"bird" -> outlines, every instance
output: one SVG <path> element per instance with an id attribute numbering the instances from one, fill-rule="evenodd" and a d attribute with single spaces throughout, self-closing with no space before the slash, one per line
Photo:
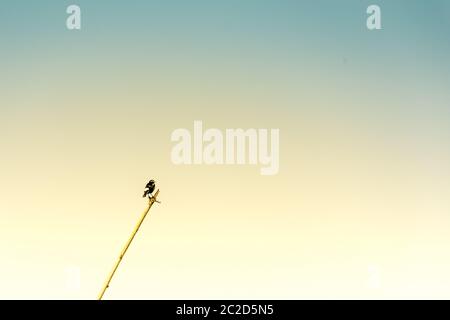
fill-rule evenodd
<path id="1" fill-rule="evenodd" d="M 155 189 L 155 182 L 154 180 L 150 180 L 146 185 L 145 187 L 145 191 L 143 195 L 144 199 L 147 195 L 150 198 L 154 196 L 152 194 Z"/>

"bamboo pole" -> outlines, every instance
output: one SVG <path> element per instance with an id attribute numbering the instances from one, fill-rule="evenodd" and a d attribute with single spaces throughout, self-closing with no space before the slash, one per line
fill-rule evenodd
<path id="1" fill-rule="evenodd" d="M 159 189 L 158 189 L 155 194 L 155 195 L 149 198 L 148 206 L 147 207 L 143 213 L 133 232 L 121 252 L 119 257 L 107 279 L 98 297 L 98 300 L 102 300 L 103 297 L 106 291 L 109 286 L 112 279 L 115 273 L 118 268 L 120 263 L 134 238 L 143 222 L 149 211 L 152 206 L 155 202 L 160 202 L 156 199 L 159 193 Z"/>

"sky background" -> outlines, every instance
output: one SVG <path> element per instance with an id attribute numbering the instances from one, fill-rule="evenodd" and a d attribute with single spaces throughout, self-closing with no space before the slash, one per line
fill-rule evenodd
<path id="1" fill-rule="evenodd" d="M 1 0 L 0 13 L 0 299 L 95 299 L 147 202 L 140 197 L 149 178 L 156 179 L 162 204 L 155 205 L 129 250 L 104 298 L 111 299 L 181 299 L 450 298 L 450 80 L 450 2 L 445 0 L 349 1 L 237 1 L 111 1 Z M 259 166 L 175 166 L 170 160 L 172 130 L 193 127 L 193 120 L 202 120 L 204 128 L 280 128 L 280 170 L 277 176 L 260 176 Z M 366 7 L 378 3 L 382 12 L 382 31 L 369 31 L 366 27 Z M 66 30 L 67 6 L 75 3 L 81 7 L 82 30 Z"/>

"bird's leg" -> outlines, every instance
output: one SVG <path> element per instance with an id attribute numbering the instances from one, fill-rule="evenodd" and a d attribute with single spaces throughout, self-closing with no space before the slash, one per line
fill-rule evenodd
<path id="1" fill-rule="evenodd" d="M 154 194 L 149 194 L 149 199 L 152 200 L 157 203 L 161 203 L 161 202 L 155 199 L 153 195 Z"/>

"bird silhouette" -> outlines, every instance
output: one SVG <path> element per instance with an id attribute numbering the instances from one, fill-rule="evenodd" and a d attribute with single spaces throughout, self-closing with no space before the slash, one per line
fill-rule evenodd
<path id="1" fill-rule="evenodd" d="M 143 197 L 149 196 L 148 197 L 150 198 L 154 196 L 152 194 L 155 189 L 155 182 L 154 180 L 150 180 L 146 185 L 145 190 Z"/>

